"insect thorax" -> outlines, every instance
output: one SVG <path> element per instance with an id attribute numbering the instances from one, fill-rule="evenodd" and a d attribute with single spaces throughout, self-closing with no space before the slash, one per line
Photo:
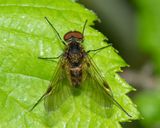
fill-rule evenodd
<path id="1" fill-rule="evenodd" d="M 69 46 L 67 53 L 67 58 L 72 67 L 76 67 L 80 65 L 82 63 L 84 56 L 84 52 L 82 46 L 78 43 L 70 43 Z"/>

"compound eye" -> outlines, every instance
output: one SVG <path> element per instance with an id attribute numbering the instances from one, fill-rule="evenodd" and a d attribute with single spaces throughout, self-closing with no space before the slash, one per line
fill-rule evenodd
<path id="1" fill-rule="evenodd" d="M 81 33 L 77 31 L 71 31 L 67 33 L 64 35 L 64 40 L 67 41 L 72 38 L 74 38 L 78 41 L 82 41 L 83 40 L 83 36 L 82 33 Z"/>

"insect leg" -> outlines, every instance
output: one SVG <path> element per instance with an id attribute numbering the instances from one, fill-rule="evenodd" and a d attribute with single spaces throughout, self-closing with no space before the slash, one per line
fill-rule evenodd
<path id="1" fill-rule="evenodd" d="M 92 50 L 88 50 L 87 53 L 99 51 L 111 46 L 113 45 L 111 44 L 108 45 L 97 49 Z"/>
<path id="2" fill-rule="evenodd" d="M 120 104 L 112 97 L 109 95 L 112 99 L 116 106 L 118 106 L 124 113 L 130 117 L 132 117 Z"/>
<path id="3" fill-rule="evenodd" d="M 60 35 L 56 29 L 48 19 L 47 17 L 44 17 L 45 19 L 52 28 L 56 33 L 60 41 L 65 45 L 67 44 L 63 41 L 63 40 Z"/>
<path id="4" fill-rule="evenodd" d="M 84 31 L 88 20 L 86 20 L 83 27 L 82 32 L 83 36 L 84 35 Z"/>
<path id="5" fill-rule="evenodd" d="M 38 100 L 29 111 L 32 111 L 44 98 L 46 96 L 52 91 L 52 87 L 50 85 L 47 90 Z"/>
<path id="6" fill-rule="evenodd" d="M 38 59 L 40 59 L 52 61 L 55 59 L 59 59 L 62 55 L 61 53 L 59 56 L 55 57 L 38 57 Z"/>

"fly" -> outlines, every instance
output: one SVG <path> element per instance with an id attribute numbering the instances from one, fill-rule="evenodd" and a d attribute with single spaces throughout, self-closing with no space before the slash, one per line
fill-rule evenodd
<path id="1" fill-rule="evenodd" d="M 93 99 L 96 102 L 101 104 L 105 106 L 111 106 L 109 105 L 114 104 L 118 107 L 125 113 L 129 116 L 131 117 L 127 112 L 114 98 L 112 94 L 111 90 L 109 86 L 100 73 L 97 66 L 96 65 L 93 61 L 89 54 L 90 52 L 94 52 L 99 51 L 108 47 L 110 47 L 110 45 L 97 49 L 93 50 L 85 51 L 82 45 L 82 44 L 84 40 L 84 32 L 87 21 L 86 19 L 84 26 L 83 27 L 82 33 L 78 31 L 70 31 L 64 35 L 64 41 L 61 37 L 57 31 L 48 19 L 45 17 L 46 20 L 52 28 L 56 33 L 58 37 L 65 46 L 65 49 L 63 53 L 57 57 L 46 58 L 38 57 L 41 59 L 51 60 L 55 59 L 59 59 L 56 70 L 55 71 L 48 88 L 47 90 L 35 104 L 31 109 L 32 110 L 38 105 L 40 101 L 44 100 L 45 107 L 48 111 L 52 111 L 56 109 L 62 105 L 66 99 L 68 97 L 72 95 L 73 95 L 72 90 L 77 89 L 84 90 L 86 91 L 86 95 Z"/>

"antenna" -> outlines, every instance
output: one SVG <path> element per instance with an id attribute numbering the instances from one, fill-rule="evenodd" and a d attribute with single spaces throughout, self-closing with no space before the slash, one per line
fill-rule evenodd
<path id="1" fill-rule="evenodd" d="M 84 35 L 84 31 L 88 20 L 86 20 L 83 27 L 82 32 L 83 36 Z"/>
<path id="2" fill-rule="evenodd" d="M 47 17 L 44 17 L 45 19 L 52 28 L 54 31 L 54 33 L 55 31 L 60 41 L 65 45 L 66 45 L 64 41 L 62 39 L 58 32 L 52 24 L 48 19 Z"/>

